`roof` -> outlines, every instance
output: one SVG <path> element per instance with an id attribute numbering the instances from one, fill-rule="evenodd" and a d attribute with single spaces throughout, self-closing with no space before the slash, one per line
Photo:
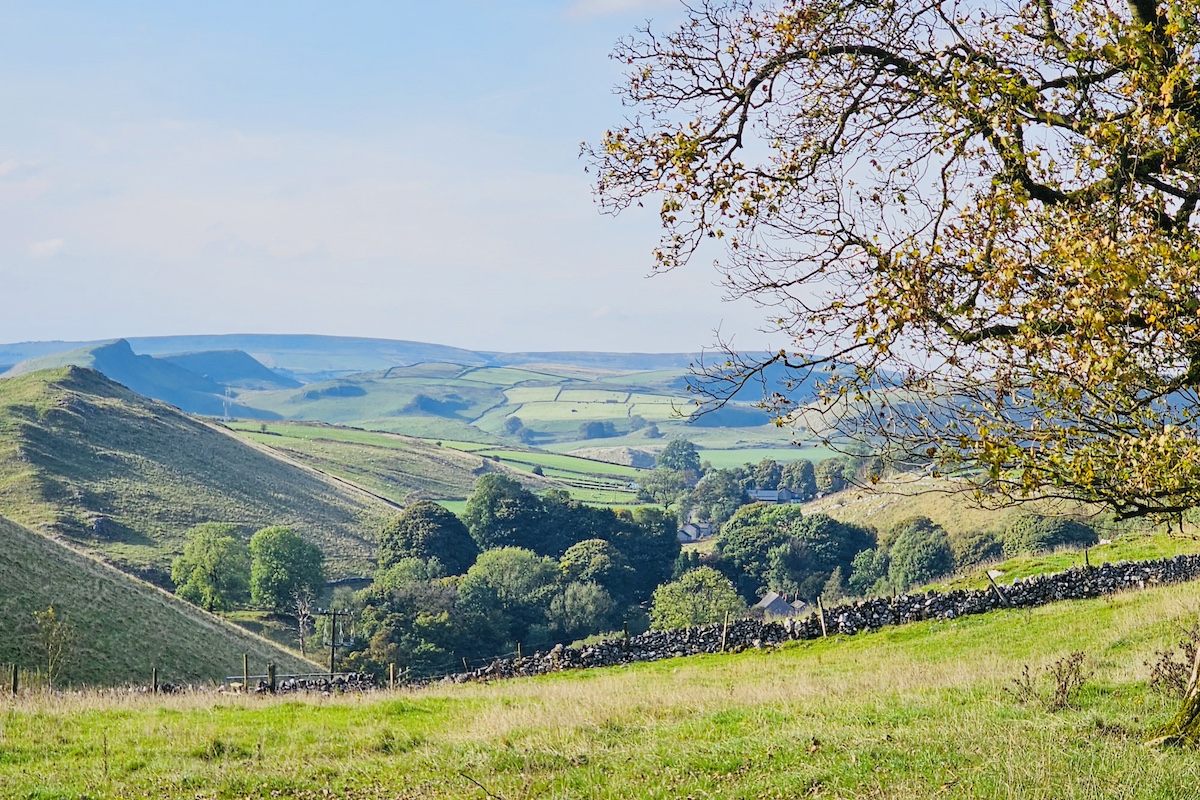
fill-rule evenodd
<path id="1" fill-rule="evenodd" d="M 764 610 L 764 616 L 785 617 L 790 617 L 796 615 L 797 609 L 787 602 L 783 596 L 775 592 L 768 592 L 753 608 Z"/>

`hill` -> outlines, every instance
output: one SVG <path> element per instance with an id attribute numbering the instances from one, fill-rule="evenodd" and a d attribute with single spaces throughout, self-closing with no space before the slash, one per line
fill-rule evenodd
<path id="1" fill-rule="evenodd" d="M 207 351 L 160 356 L 160 360 L 169 362 L 222 386 L 238 388 L 264 390 L 294 388 L 301 385 L 298 381 L 269 369 L 246 353 L 239 350 Z"/>
<path id="2" fill-rule="evenodd" d="M 33 359 L 17 364 L 2 376 L 13 377 L 38 371 L 71 365 L 92 369 L 146 397 L 150 397 L 171 404 L 191 413 L 217 415 L 224 414 L 225 386 L 212 378 L 200 375 L 172 361 L 134 353 L 128 341 L 124 339 Z M 232 413 L 245 413 L 250 410 L 234 403 L 231 409 Z M 282 380 L 271 385 L 289 385 Z M 244 363 L 240 366 L 243 372 L 247 369 Z M 269 413 L 257 412 L 269 417 Z M 217 361 L 210 356 L 209 361 Z"/>
<path id="3" fill-rule="evenodd" d="M 157 666 L 161 682 L 210 682 L 241 671 L 242 653 L 250 654 L 252 668 L 261 673 L 267 661 L 275 663 L 281 672 L 310 672 L 320 669 L 291 653 L 88 556 L 0 517 L 0 623 L 0 663 L 16 663 L 32 672 L 40 666 L 32 640 L 34 613 L 50 606 L 75 629 L 62 675 L 63 683 L 101 685 L 150 682 L 151 669 Z"/>
<path id="4" fill-rule="evenodd" d="M 73 539 L 125 568 L 162 583 L 172 557 L 182 551 L 184 532 L 202 521 L 234 522 L 247 532 L 271 524 L 288 525 L 323 549 L 333 577 L 367 573 L 371 567 L 374 530 L 395 511 L 386 502 L 243 442 L 217 427 L 186 416 L 170 406 L 144 398 L 90 369 L 63 367 L 0 380 L 0 512 L 18 522 Z"/>
<path id="5" fill-rule="evenodd" d="M 1192 797 L 1197 763 L 1194 750 L 1147 751 L 1142 743 L 1175 711 L 1177 701 L 1148 687 L 1158 651 L 1172 646 L 1200 610 L 1194 584 L 895 628 L 743 653 L 683 658 L 486 684 L 436 686 L 365 698 L 262 698 L 241 702 L 200 697 L 105 701 L 92 698 L 18 701 L 8 713 L 0 780 L 18 796 L 268 796 L 370 798 L 403 797 L 827 797 L 1090 800 L 1106 797 L 1148 799 Z M 1047 670 L 1082 652 L 1082 687 L 1061 710 L 1049 711 L 1036 697 L 1050 695 L 1055 683 Z M 1032 694 L 1017 688 L 1027 669 Z"/>

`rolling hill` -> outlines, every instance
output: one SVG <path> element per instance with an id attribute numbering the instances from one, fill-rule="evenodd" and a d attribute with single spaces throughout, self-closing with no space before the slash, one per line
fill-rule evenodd
<path id="1" fill-rule="evenodd" d="M 100 553 L 122 567 L 163 584 L 172 557 L 182 550 L 184 532 L 202 521 L 234 522 L 248 533 L 269 524 L 288 525 L 324 550 L 333 577 L 366 574 L 372 566 L 374 532 L 384 518 L 396 512 L 393 505 L 364 491 L 315 472 L 238 439 L 218 427 L 187 416 L 172 407 L 142 397 L 93 370 L 70 366 L 0 380 L 0 513 L 20 523 L 65 536 Z"/>
<path id="2" fill-rule="evenodd" d="M 249 633 L 78 551 L 0 517 L 0 659 L 0 663 L 14 663 L 33 671 L 40 665 L 32 639 L 34 624 L 33 613 L 51 606 L 75 630 L 62 675 L 63 683 L 96 685 L 147 684 L 154 666 L 163 682 L 209 682 L 240 671 L 243 653 L 250 654 L 251 668 L 261 674 L 268 660 L 287 673 L 320 671 L 316 666 L 266 640 Z"/>

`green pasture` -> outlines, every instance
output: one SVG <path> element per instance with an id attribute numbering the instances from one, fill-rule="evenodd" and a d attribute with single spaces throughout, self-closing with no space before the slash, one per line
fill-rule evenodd
<path id="1" fill-rule="evenodd" d="M 827 448 L 809 445 L 783 448 L 753 448 L 721 450 L 704 448 L 699 450 L 701 461 L 707 461 L 717 468 L 728 468 L 748 464 L 755 464 L 764 459 L 771 459 L 781 463 L 802 460 L 819 461 L 836 454 Z"/>
<path id="2" fill-rule="evenodd" d="M 561 387 L 557 386 L 518 386 L 505 390 L 505 395 L 509 403 L 515 405 L 536 402 L 552 402 L 558 398 Z"/>
<path id="3" fill-rule="evenodd" d="M 0 782 L 7 796 L 23 798 L 339 798 L 347 800 L 441 797 L 484 798 L 905 798 L 1078 800 L 1190 798 L 1200 777 L 1200 764 L 1193 750 L 1147 750 L 1142 744 L 1173 712 L 1177 702 L 1147 687 L 1153 661 L 1200 612 L 1195 586 L 1185 585 L 1019 611 L 1009 611 L 728 655 L 704 656 L 477 685 L 446 685 L 361 697 L 313 697 L 29 695 L 5 703 L 0 728 Z M 1028 668 L 1037 692 L 1049 691 L 1046 668 L 1074 651 L 1083 652 L 1086 677 L 1082 691 L 1057 713 L 1012 695 L 1013 682 Z"/>
<path id="4" fill-rule="evenodd" d="M 602 403 L 625 404 L 629 397 L 629 392 L 604 390 L 564 388 L 559 396 L 560 401 L 576 403 Z"/>
<path id="5" fill-rule="evenodd" d="M 544 381 L 558 379 L 557 376 L 541 372 L 509 367 L 482 367 L 464 371 L 460 377 L 465 380 L 499 386 L 511 386 L 528 381 Z"/>

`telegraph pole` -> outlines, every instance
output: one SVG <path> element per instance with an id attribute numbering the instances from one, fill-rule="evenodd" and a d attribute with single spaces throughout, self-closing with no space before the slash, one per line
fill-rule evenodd
<path id="1" fill-rule="evenodd" d="M 338 616 L 349 616 L 349 611 L 339 611 L 332 609 L 322 612 L 318 612 L 317 616 L 327 616 L 330 618 L 329 639 L 330 648 L 329 661 L 329 678 L 332 683 L 335 671 L 335 658 L 337 643 L 336 635 L 337 627 L 337 620 Z"/>

